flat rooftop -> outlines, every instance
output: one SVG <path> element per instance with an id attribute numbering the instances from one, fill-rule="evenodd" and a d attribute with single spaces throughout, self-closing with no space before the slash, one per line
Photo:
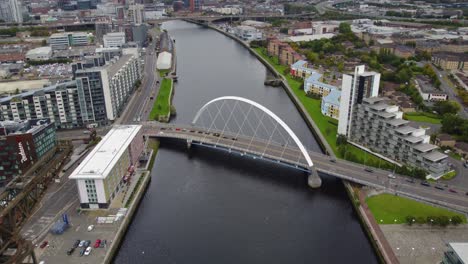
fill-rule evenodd
<path id="1" fill-rule="evenodd" d="M 424 158 L 429 160 L 433 162 L 436 162 L 444 159 L 447 158 L 447 155 L 444 154 L 437 151 L 433 151 L 423 156 Z"/>
<path id="2" fill-rule="evenodd" d="M 464 263 L 468 263 L 468 243 L 449 243 L 450 246 L 459 258 Z"/>
<path id="3" fill-rule="evenodd" d="M 91 151 L 81 163 L 72 173 L 69 177 L 71 179 L 105 179 L 124 152 L 138 133 L 142 126 L 140 125 L 121 125 L 119 126 L 114 126 L 92 151 Z"/>
<path id="4" fill-rule="evenodd" d="M 425 143 L 424 144 L 420 144 L 414 147 L 416 149 L 422 152 L 427 152 L 432 150 L 438 148 L 437 146 L 431 144 Z"/>
<path id="5" fill-rule="evenodd" d="M 411 133 L 416 130 L 416 128 L 409 126 L 405 126 L 395 129 L 395 131 L 401 134 L 407 134 Z"/>
<path id="6" fill-rule="evenodd" d="M 391 124 L 392 126 L 396 126 L 396 127 L 410 123 L 409 122 L 409 121 L 402 119 L 390 119 L 392 120 L 388 120 L 387 123 Z"/>

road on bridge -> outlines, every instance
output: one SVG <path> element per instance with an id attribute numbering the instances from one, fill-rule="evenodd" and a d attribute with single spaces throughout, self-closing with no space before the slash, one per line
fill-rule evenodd
<path id="1" fill-rule="evenodd" d="M 421 184 L 421 180 L 398 175 L 390 176 L 391 172 L 373 168 L 370 172 L 362 165 L 342 160 L 333 160 L 328 156 L 320 153 L 309 151 L 310 158 L 311 157 L 318 172 L 334 176 L 364 185 L 385 189 L 389 192 L 414 198 L 423 201 L 443 206 L 467 213 L 468 213 L 468 198 L 465 194 L 468 190 L 453 188 L 457 193 L 448 192 L 448 189 L 442 190 L 435 189 L 434 186 L 425 186 Z M 161 138 L 173 138 L 185 140 L 191 140 L 192 144 L 203 145 L 209 147 L 223 149 L 256 159 L 264 159 L 292 166 L 297 165 L 299 169 L 304 170 L 308 167 L 300 151 L 295 146 L 287 147 L 259 139 L 254 139 L 247 137 L 225 133 L 223 134 L 215 130 L 208 131 L 205 129 L 193 126 L 181 126 L 165 124 L 154 122 L 143 123 L 145 135 Z"/>

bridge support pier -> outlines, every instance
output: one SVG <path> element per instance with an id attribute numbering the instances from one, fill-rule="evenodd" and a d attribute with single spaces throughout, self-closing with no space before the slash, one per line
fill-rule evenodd
<path id="1" fill-rule="evenodd" d="M 312 188 L 317 188 L 321 187 L 322 181 L 317 172 L 315 168 L 314 167 L 310 167 L 310 173 L 308 177 L 308 185 Z"/>
<path id="2" fill-rule="evenodd" d="M 189 139 L 187 141 L 187 148 L 190 149 L 191 149 L 192 141 L 193 140 Z"/>

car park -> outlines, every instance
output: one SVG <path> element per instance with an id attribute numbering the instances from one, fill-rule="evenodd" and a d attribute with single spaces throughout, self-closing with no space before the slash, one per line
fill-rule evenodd
<path id="1" fill-rule="evenodd" d="M 85 256 L 91 255 L 90 254 L 92 250 L 92 247 L 87 247 L 85 252 L 84 253 Z"/>

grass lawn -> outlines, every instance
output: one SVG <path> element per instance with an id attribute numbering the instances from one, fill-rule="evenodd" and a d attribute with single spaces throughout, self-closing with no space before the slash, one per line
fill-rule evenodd
<path id="1" fill-rule="evenodd" d="M 457 175 L 456 171 L 453 170 L 448 172 L 440 178 L 443 180 L 449 180 L 453 179 Z"/>
<path id="2" fill-rule="evenodd" d="M 321 111 L 321 100 L 308 97 L 305 92 L 301 89 L 302 81 L 298 81 L 288 74 L 286 77 L 289 85 L 316 124 L 337 157 L 343 158 L 339 152 L 336 145 L 337 129 L 336 120 L 322 114 Z M 362 157 L 362 161 L 359 163 L 369 162 L 369 164 L 379 164 L 383 166 L 385 165 L 390 168 L 394 165 L 371 154 L 366 154 L 366 152 L 352 145 L 348 144 L 347 149 L 350 153 L 354 153 L 357 157 Z M 274 58 L 267 56 L 265 48 L 254 48 L 254 50 L 271 64 L 278 72 L 284 76 L 284 71 L 289 68 L 284 65 L 279 65 L 277 58 Z"/>
<path id="3" fill-rule="evenodd" d="M 404 114 L 404 119 L 411 121 L 424 122 L 434 124 L 441 124 L 441 119 L 426 113 L 416 112 L 410 112 Z"/>
<path id="4" fill-rule="evenodd" d="M 379 195 L 370 197 L 366 199 L 367 204 L 378 223 L 385 224 L 392 224 L 396 223 L 398 224 L 405 223 L 406 216 L 410 216 L 427 218 L 429 216 L 443 216 L 452 217 L 456 215 L 460 216 L 466 224 L 466 216 L 438 207 L 435 207 L 402 197 L 389 194 L 381 194 Z M 396 218 L 397 222 L 394 221 Z"/>
<path id="5" fill-rule="evenodd" d="M 159 74 L 161 78 L 165 77 L 166 75 L 167 72 L 168 74 L 169 70 L 159 70 Z"/>
<path id="6" fill-rule="evenodd" d="M 170 99 L 172 92 L 172 79 L 170 79 L 164 78 L 161 82 L 161 84 L 159 92 L 152 109 L 149 115 L 149 119 L 152 120 L 157 120 L 159 116 L 166 116 L 170 114 Z"/>

